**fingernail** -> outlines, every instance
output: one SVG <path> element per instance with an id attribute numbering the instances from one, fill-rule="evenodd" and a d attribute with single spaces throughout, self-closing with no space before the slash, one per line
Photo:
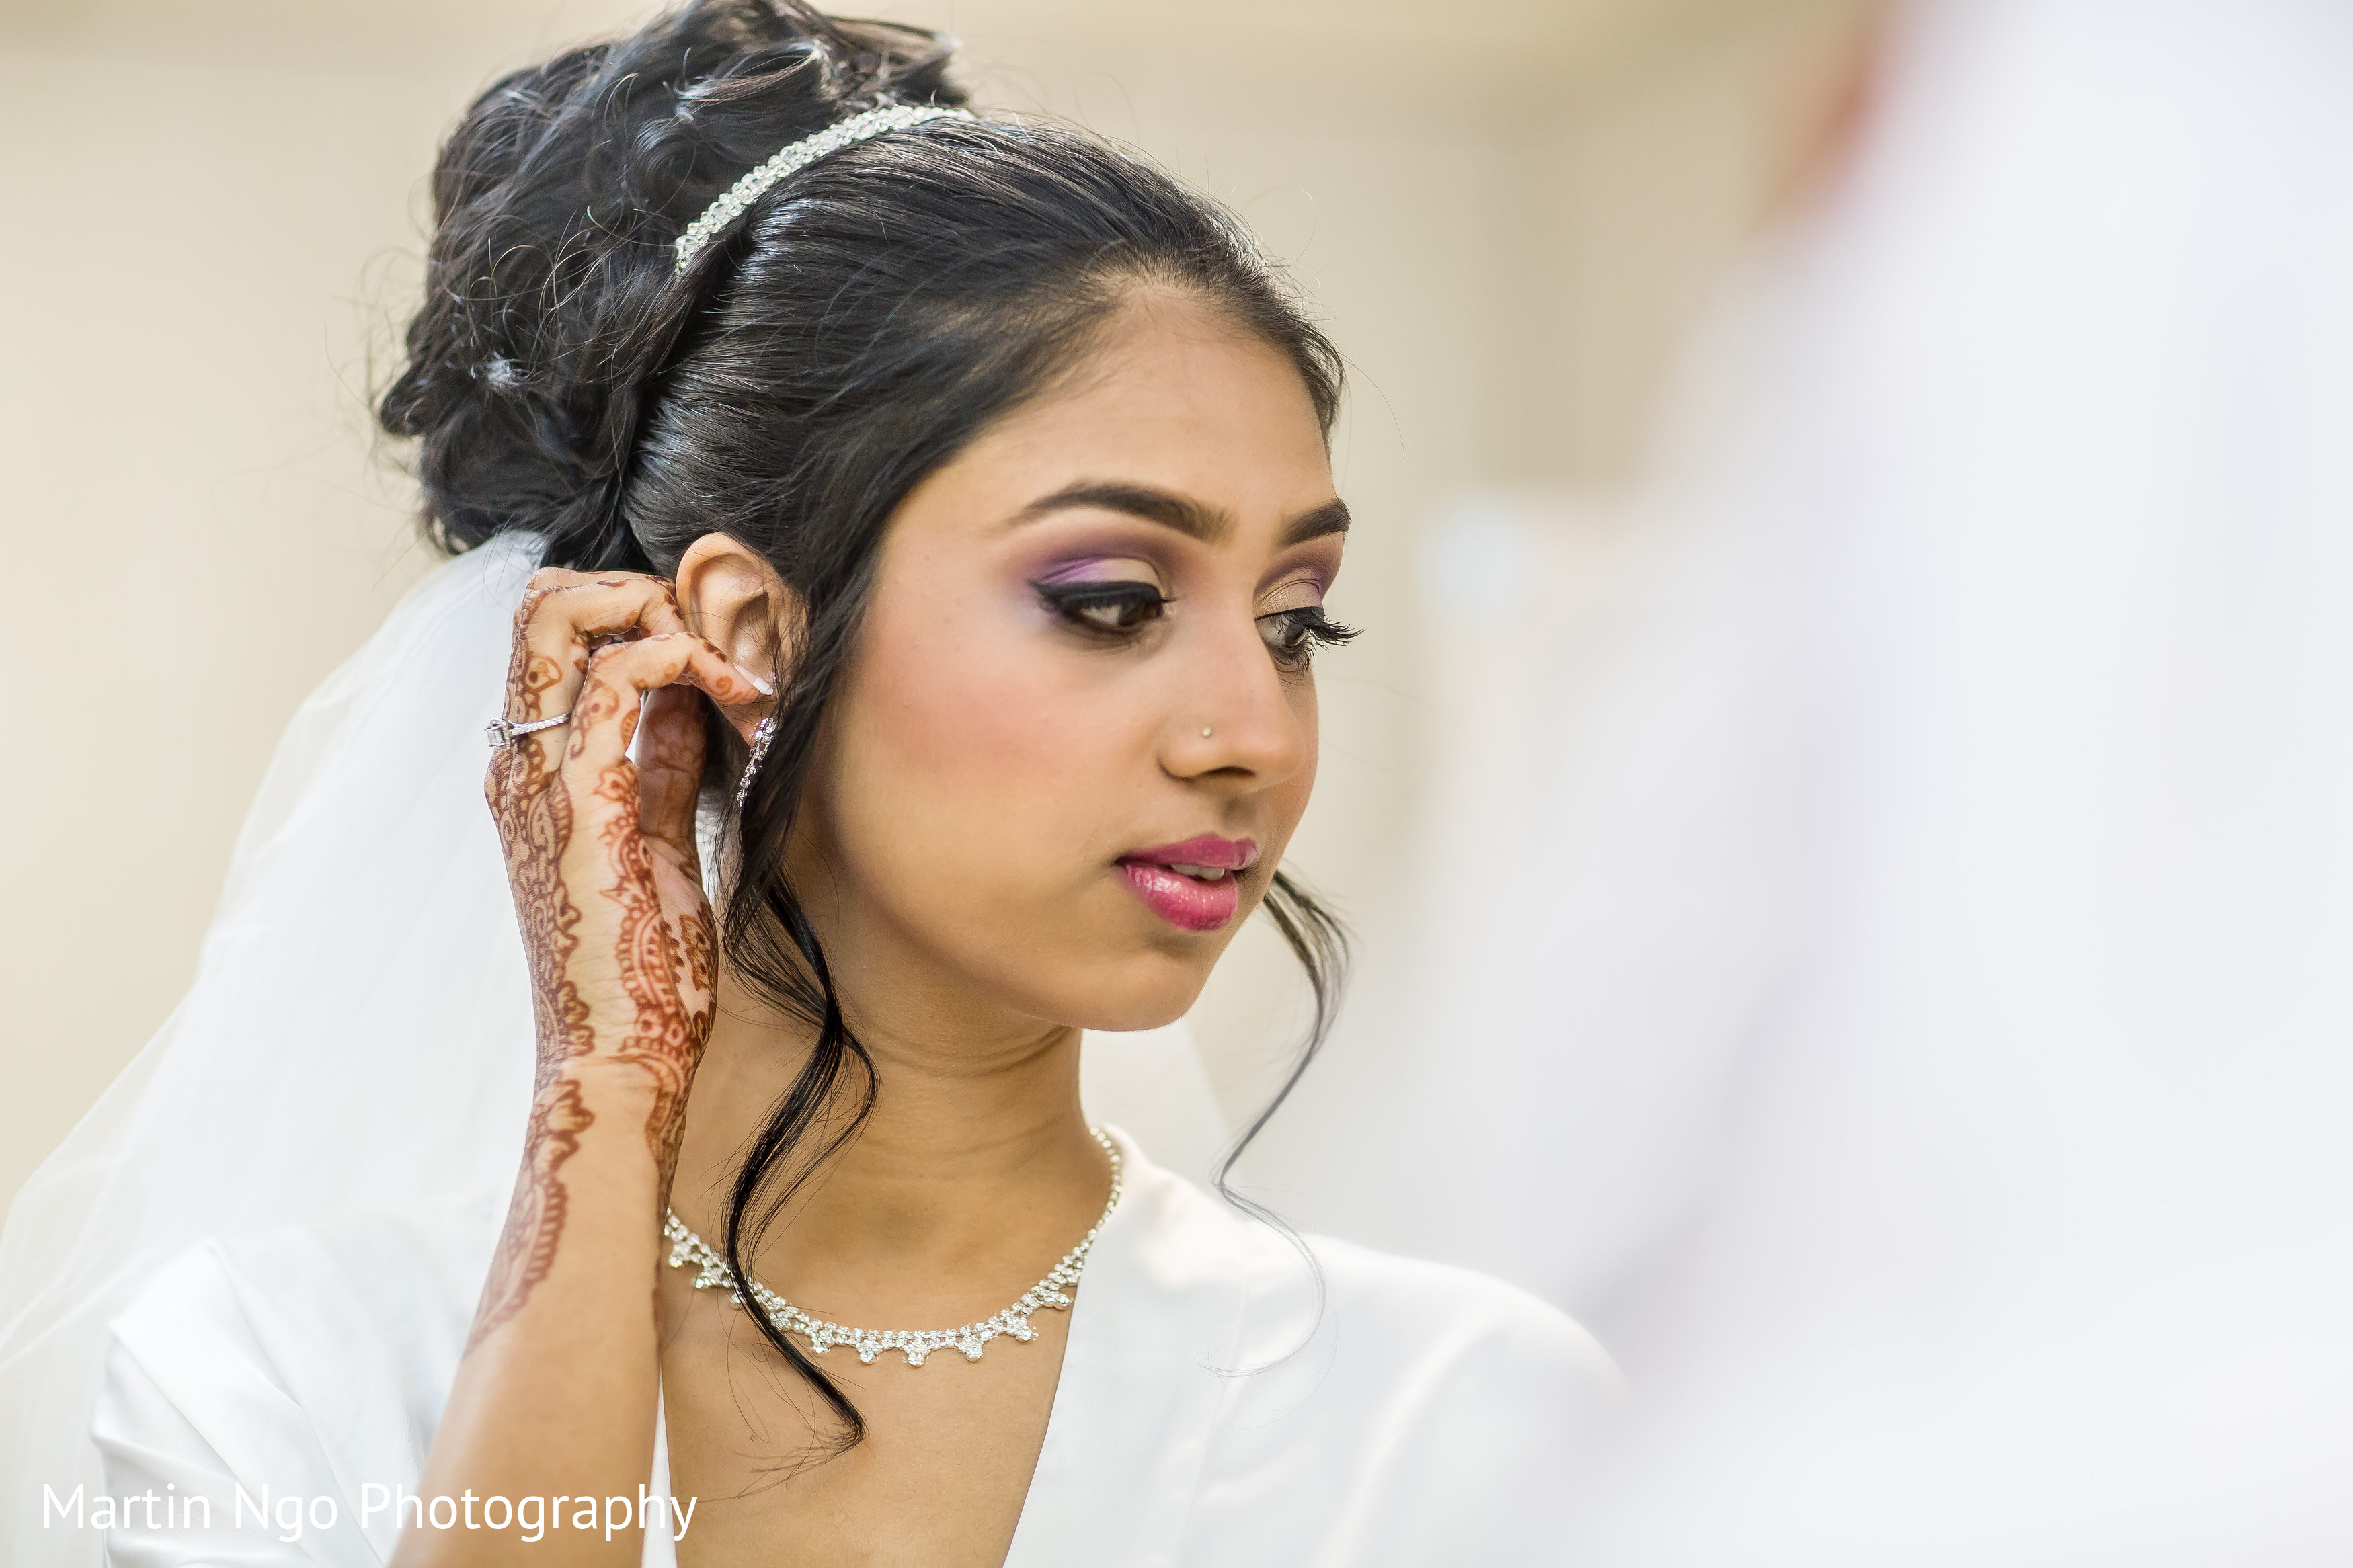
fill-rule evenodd
<path id="1" fill-rule="evenodd" d="M 765 696 L 774 697 L 776 689 L 770 682 L 739 666 L 734 668 L 757 689 Z"/>

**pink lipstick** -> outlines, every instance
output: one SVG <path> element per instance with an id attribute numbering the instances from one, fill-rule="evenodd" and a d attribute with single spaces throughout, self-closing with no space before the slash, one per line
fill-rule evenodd
<path id="1" fill-rule="evenodd" d="M 1116 863 L 1131 888 L 1145 903 L 1172 924 L 1187 931 L 1206 931 L 1220 928 L 1231 920 L 1239 905 L 1239 874 L 1257 863 L 1259 848 L 1252 839 L 1235 840 L 1208 835 L 1131 853 Z"/>

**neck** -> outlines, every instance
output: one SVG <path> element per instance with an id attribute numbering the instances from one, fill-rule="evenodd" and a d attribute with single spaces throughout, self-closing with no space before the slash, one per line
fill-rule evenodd
<path id="1" fill-rule="evenodd" d="M 1093 1221 L 1106 1197 L 1108 1170 L 1080 1109 L 1078 1029 L 1030 1020 L 941 1020 L 859 1016 L 852 1026 L 875 1064 L 875 1106 L 844 1147 L 806 1183 L 745 1260 L 754 1272 L 792 1299 L 850 1313 L 867 1309 L 896 1321 L 942 1292 L 959 1300 L 1008 1283 L 1017 1291 L 1063 1253 Z M 748 1148 L 814 1052 L 816 1030 L 764 1005 L 723 974 L 716 1022 L 692 1087 L 672 1205 L 688 1225 L 722 1247 L 730 1194 Z M 798 1172 L 855 1109 L 862 1075 L 852 1060 L 832 1110 L 783 1164 Z"/>

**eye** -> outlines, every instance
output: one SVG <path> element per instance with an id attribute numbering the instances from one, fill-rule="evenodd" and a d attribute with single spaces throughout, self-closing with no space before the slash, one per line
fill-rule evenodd
<path id="1" fill-rule="evenodd" d="M 1281 668 L 1296 671 L 1307 668 L 1317 647 L 1343 645 L 1358 635 L 1357 630 L 1329 619 L 1320 605 L 1309 605 L 1266 615 L 1257 619 L 1261 635 Z"/>
<path id="2" fill-rule="evenodd" d="M 1165 615 L 1166 605 L 1174 601 L 1153 584 L 1136 581 L 1086 581 L 1063 584 L 1032 584 L 1044 604 L 1067 622 L 1084 632 L 1116 638 L 1129 637 Z"/>

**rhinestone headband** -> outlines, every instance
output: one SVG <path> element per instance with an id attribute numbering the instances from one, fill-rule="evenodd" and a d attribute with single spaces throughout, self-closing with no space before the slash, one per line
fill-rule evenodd
<path id="1" fill-rule="evenodd" d="M 786 176 L 839 148 L 892 131 L 940 119 L 974 120 L 965 110 L 934 105 L 892 105 L 860 112 L 787 146 L 742 177 L 706 208 L 675 240 L 675 271 L 683 272 L 694 257 L 763 194 Z"/>

